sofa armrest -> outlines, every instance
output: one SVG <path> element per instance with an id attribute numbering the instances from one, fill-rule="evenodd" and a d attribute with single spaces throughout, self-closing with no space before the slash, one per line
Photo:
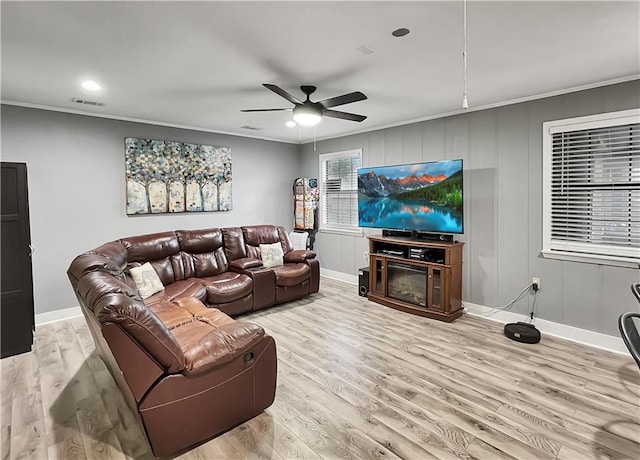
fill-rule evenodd
<path id="1" fill-rule="evenodd" d="M 313 259 L 316 257 L 316 253 L 314 251 L 304 250 L 293 250 L 284 255 L 284 263 L 302 263 L 309 259 Z"/>
<path id="2" fill-rule="evenodd" d="M 262 309 L 275 304 L 276 280 L 275 272 L 270 268 L 261 266 L 261 267 L 249 269 L 244 273 L 251 277 L 253 281 L 253 311 Z"/>
<path id="3" fill-rule="evenodd" d="M 131 337 L 166 371 L 170 373 L 181 371 L 185 365 L 184 357 L 178 344 L 166 326 L 143 302 L 136 291 L 106 272 L 94 271 L 88 273 L 78 282 L 77 293 L 81 302 L 100 324 L 116 323 Z"/>
<path id="4" fill-rule="evenodd" d="M 262 267 L 262 263 L 259 259 L 248 257 L 242 258 L 234 260 L 229 263 L 230 268 L 234 271 L 244 271 L 248 269 Z"/>
<path id="5" fill-rule="evenodd" d="M 237 321 L 222 326 L 211 331 L 202 337 L 199 341 L 184 352 L 186 361 L 185 374 L 195 374 L 202 373 L 221 365 L 232 361 L 245 353 L 249 352 L 265 335 L 263 328 L 256 324 Z"/>

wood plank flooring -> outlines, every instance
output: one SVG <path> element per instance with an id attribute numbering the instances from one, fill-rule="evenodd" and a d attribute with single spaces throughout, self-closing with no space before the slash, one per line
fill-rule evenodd
<path id="1" fill-rule="evenodd" d="M 501 324 L 466 315 L 450 324 L 399 312 L 358 297 L 354 286 L 323 277 L 319 294 L 241 318 L 260 324 L 275 338 L 278 350 L 278 383 L 275 403 L 260 416 L 178 457 L 182 459 L 455 459 L 640 459 L 640 371 L 631 358 L 545 336 L 539 345 L 518 344 L 503 337 Z M 83 317 L 37 327 L 34 352 L 1 360 L 1 459 L 153 459 L 134 417 L 96 351 Z"/>

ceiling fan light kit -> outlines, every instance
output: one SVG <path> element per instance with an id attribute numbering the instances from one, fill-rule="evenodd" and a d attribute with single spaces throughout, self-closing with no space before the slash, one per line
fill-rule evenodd
<path id="1" fill-rule="evenodd" d="M 301 105 L 293 108 L 293 118 L 296 123 L 302 126 L 314 126 L 319 123 L 322 119 L 322 110 L 312 106 L 307 106 Z"/>

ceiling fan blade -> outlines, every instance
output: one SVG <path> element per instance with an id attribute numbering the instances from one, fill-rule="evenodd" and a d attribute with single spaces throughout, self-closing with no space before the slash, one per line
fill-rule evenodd
<path id="1" fill-rule="evenodd" d="M 340 111 L 330 110 L 323 110 L 322 112 L 324 116 L 343 119 L 353 121 L 360 122 L 364 121 L 367 117 L 362 115 L 354 114 Z"/>
<path id="2" fill-rule="evenodd" d="M 284 90 L 277 86 L 272 84 L 263 84 L 263 86 L 267 88 L 294 104 L 302 104 L 302 102 Z"/>
<path id="3" fill-rule="evenodd" d="M 275 111 L 290 111 L 293 109 L 287 108 L 276 108 L 272 109 L 241 109 L 241 112 L 256 112 Z"/>
<path id="4" fill-rule="evenodd" d="M 326 108 L 328 108 L 351 103 L 366 100 L 367 96 L 361 92 L 358 91 L 331 98 L 326 99 L 318 102 Z"/>

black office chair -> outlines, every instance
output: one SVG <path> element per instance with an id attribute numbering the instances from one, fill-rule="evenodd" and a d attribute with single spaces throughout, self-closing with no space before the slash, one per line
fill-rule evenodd
<path id="1" fill-rule="evenodd" d="M 631 288 L 632 292 L 639 302 L 640 302 L 640 283 L 633 283 L 631 286 Z"/>
<path id="2" fill-rule="evenodd" d="M 640 313 L 630 312 L 622 314 L 619 318 L 618 323 L 621 336 L 630 353 L 640 369 L 640 335 L 638 331 L 638 323 L 633 319 L 637 319 L 640 324 Z M 631 288 L 632 292 L 640 303 L 640 283 L 632 283 Z"/>

